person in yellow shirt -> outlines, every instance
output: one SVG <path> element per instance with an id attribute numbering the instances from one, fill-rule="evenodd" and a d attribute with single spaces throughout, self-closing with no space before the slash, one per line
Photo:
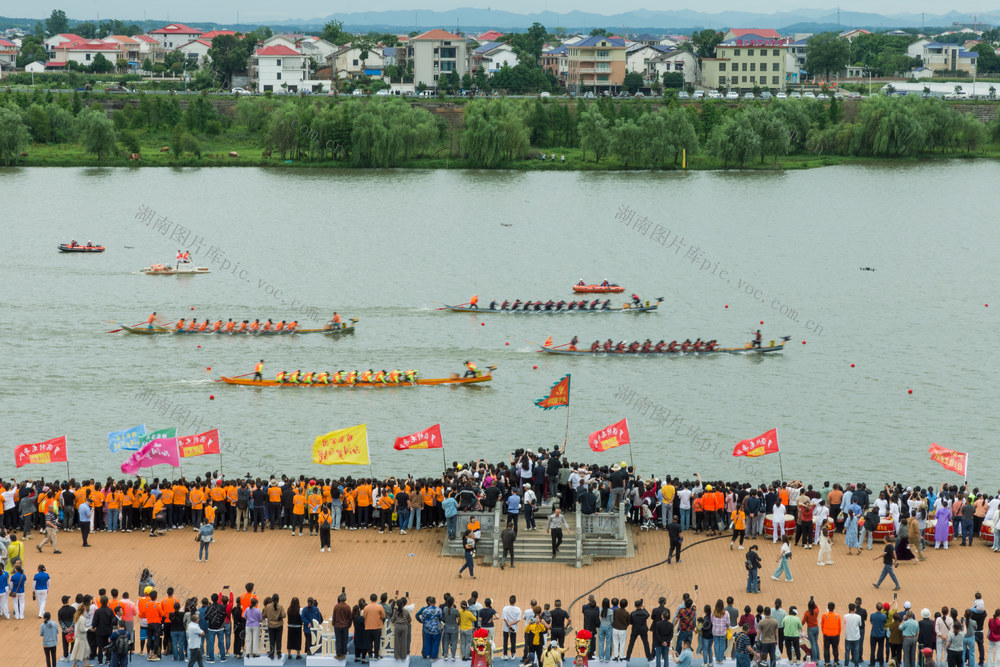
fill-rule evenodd
<path id="1" fill-rule="evenodd" d="M 673 521 L 673 501 L 676 494 L 676 488 L 668 477 L 662 486 L 661 491 L 662 498 L 660 519 L 662 528 L 666 529 L 667 524 Z"/>
<path id="2" fill-rule="evenodd" d="M 238 492 L 236 484 L 232 481 L 227 481 L 224 488 L 226 497 L 225 508 L 225 515 L 220 517 L 220 529 L 224 531 L 227 525 L 232 528 L 236 527 Z"/>
<path id="3" fill-rule="evenodd" d="M 305 509 L 307 498 L 301 488 L 295 488 L 292 503 L 292 521 L 291 525 L 292 531 L 294 537 L 296 528 L 298 529 L 298 536 L 302 536 L 302 530 L 305 517 Z"/>
<path id="4" fill-rule="evenodd" d="M 343 496 L 343 523 L 351 530 L 357 529 L 356 514 L 356 491 L 350 487 L 346 487 Z"/>
<path id="5" fill-rule="evenodd" d="M 394 497 L 388 486 L 382 488 L 378 503 L 380 514 L 380 535 L 388 528 L 389 532 L 392 532 L 392 516 L 395 503 Z"/>
<path id="6" fill-rule="evenodd" d="M 745 535 L 746 521 L 746 515 L 743 504 L 732 512 L 730 517 L 733 530 L 732 538 L 730 544 L 731 551 L 737 538 L 739 539 L 739 549 L 744 550 L 743 544 Z"/>
<path id="7" fill-rule="evenodd" d="M 366 480 L 361 480 L 356 490 L 357 494 L 356 500 L 358 516 L 358 527 L 369 528 L 371 522 L 372 504 L 373 500 L 371 484 Z"/>
<path id="8" fill-rule="evenodd" d="M 328 551 L 332 551 L 330 543 L 332 516 L 330 505 L 324 504 L 320 508 L 318 515 L 318 526 L 321 548 L 321 552 Z"/>
<path id="9" fill-rule="evenodd" d="M 320 509 L 323 504 L 323 497 L 318 486 L 313 485 L 310 489 L 310 493 L 307 497 L 307 507 L 309 518 L 310 536 L 317 534 L 319 527 L 318 519 Z"/>

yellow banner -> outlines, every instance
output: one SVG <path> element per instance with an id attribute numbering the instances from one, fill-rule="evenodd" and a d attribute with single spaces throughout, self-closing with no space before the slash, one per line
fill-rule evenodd
<path id="1" fill-rule="evenodd" d="M 312 463 L 327 465 L 345 464 L 366 465 L 370 464 L 367 439 L 366 423 L 357 426 L 336 430 L 316 438 L 314 444 L 312 452 Z"/>

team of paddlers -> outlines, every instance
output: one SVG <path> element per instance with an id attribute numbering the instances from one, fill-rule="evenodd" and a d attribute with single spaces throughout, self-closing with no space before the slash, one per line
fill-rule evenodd
<path id="1" fill-rule="evenodd" d="M 706 352 L 718 349 L 717 340 L 703 341 L 699 338 L 692 342 L 689 338 L 680 344 L 675 339 L 668 343 L 662 340 L 654 344 L 649 338 L 643 342 L 635 341 L 628 343 L 622 341 L 615 344 L 610 338 L 602 344 L 599 340 L 594 341 L 591 346 L 590 351 L 595 353 L 599 352 L 616 353 L 651 353 Z M 575 349 L 577 339 L 575 336 L 570 345 L 570 349 Z"/>
<path id="2" fill-rule="evenodd" d="M 189 332 L 242 333 L 294 333 L 298 328 L 297 320 L 287 322 L 283 320 L 276 324 L 270 319 L 262 323 L 258 318 L 253 321 L 245 320 L 237 322 L 230 318 L 226 323 L 220 319 L 212 323 L 207 319 L 200 322 L 195 318 L 190 319 L 180 318 L 173 326 L 173 330 L 177 332 L 185 331 Z M 341 328 L 341 317 L 335 312 L 331 320 L 325 324 L 324 330 L 337 330 Z M 157 315 L 154 311 L 147 320 L 146 325 L 151 329 L 157 326 Z"/>
<path id="3" fill-rule="evenodd" d="M 419 374 L 419 370 L 401 370 L 397 369 L 376 371 L 369 369 L 365 371 L 354 370 L 350 371 L 341 370 L 332 373 L 325 371 L 315 372 L 311 371 L 305 372 L 298 370 L 291 372 L 283 371 L 276 373 L 275 380 L 281 384 L 296 385 L 356 385 L 360 383 L 368 384 L 391 385 L 411 384 L 416 382 Z"/>

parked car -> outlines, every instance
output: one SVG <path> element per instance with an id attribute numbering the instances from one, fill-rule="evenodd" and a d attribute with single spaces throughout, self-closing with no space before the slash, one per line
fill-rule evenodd
<path id="1" fill-rule="evenodd" d="M 712 90 L 708 92 L 708 98 L 711 99 L 720 99 L 723 97 L 722 93 L 716 90 Z"/>
<path id="2" fill-rule="evenodd" d="M 793 91 L 795 92 L 790 93 L 789 97 L 793 99 L 800 99 L 802 98 L 802 94 L 797 91 Z"/>
<path id="3" fill-rule="evenodd" d="M 380 89 L 380 90 L 376 92 L 376 96 L 390 96 L 392 92 L 388 89 Z"/>
<path id="4" fill-rule="evenodd" d="M 783 92 L 780 92 L 775 95 L 775 99 L 784 100 L 788 98 L 787 94 Z"/>
<path id="5" fill-rule="evenodd" d="M 551 97 L 551 93 L 547 91 L 544 91 L 540 93 L 540 97 L 543 98 L 547 98 Z"/>
<path id="6" fill-rule="evenodd" d="M 130 92 L 128 89 L 120 84 L 114 84 L 107 87 L 105 92 L 112 92 L 125 93 Z"/>
<path id="7" fill-rule="evenodd" d="M 251 93 L 245 89 L 241 87 L 232 88 L 231 93 L 235 95 L 250 95 Z"/>
<path id="8" fill-rule="evenodd" d="M 732 90 L 726 93 L 725 99 L 730 100 L 737 100 L 739 99 L 739 95 L 737 91 L 732 91 Z"/>
<path id="9" fill-rule="evenodd" d="M 804 99 L 816 99 L 816 95 L 812 92 L 808 91 L 804 93 L 803 92 L 802 97 Z"/>
<path id="10" fill-rule="evenodd" d="M 837 91 L 833 96 L 834 99 L 841 100 L 845 99 L 846 96 L 841 92 Z"/>
<path id="11" fill-rule="evenodd" d="M 362 96 L 366 96 L 366 92 L 364 90 L 360 89 L 356 89 L 352 91 L 352 96 L 360 97 Z"/>
<path id="12" fill-rule="evenodd" d="M 702 100 L 705 96 L 705 92 L 701 90 L 696 90 L 693 94 L 693 99 L 698 100 Z"/>
<path id="13" fill-rule="evenodd" d="M 618 93 L 617 97 L 621 98 L 625 98 L 630 96 L 629 92 L 625 90 L 623 90 Z"/>
<path id="14" fill-rule="evenodd" d="M 677 98 L 683 100 L 685 100 L 690 99 L 690 95 L 685 91 L 681 91 L 677 93 Z"/>
<path id="15" fill-rule="evenodd" d="M 638 98 L 642 98 L 644 97 L 644 93 L 643 93 L 640 91 L 639 91 L 635 93 L 634 97 Z"/>
<path id="16" fill-rule="evenodd" d="M 773 98 L 772 94 L 768 91 L 763 91 L 760 95 L 760 99 L 763 100 L 769 100 Z"/>
<path id="17" fill-rule="evenodd" d="M 756 98 L 754 93 L 752 92 L 747 92 L 743 95 L 743 99 L 752 100 Z"/>
<path id="18" fill-rule="evenodd" d="M 586 99 L 596 99 L 596 95 L 593 91 L 589 91 L 585 93 L 584 92 L 583 98 Z"/>
<path id="19" fill-rule="evenodd" d="M 816 95 L 816 99 L 819 100 L 828 100 L 830 99 L 829 95 L 828 95 L 824 93 L 820 93 Z"/>

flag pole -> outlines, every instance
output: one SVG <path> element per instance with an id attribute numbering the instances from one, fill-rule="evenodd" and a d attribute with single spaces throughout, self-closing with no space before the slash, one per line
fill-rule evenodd
<path id="1" fill-rule="evenodd" d="M 442 472 L 443 472 L 447 471 L 448 467 L 447 465 L 445 451 L 442 442 L 442 455 L 443 467 Z"/>
<path id="2" fill-rule="evenodd" d="M 564 454 L 565 452 L 565 448 L 568 443 L 568 431 L 570 420 L 570 407 L 567 401 L 567 413 L 566 424 L 564 436 Z"/>
<path id="3" fill-rule="evenodd" d="M 634 462 L 632 450 L 631 441 L 629 443 L 629 453 L 630 463 L 634 471 Z"/>
<path id="4" fill-rule="evenodd" d="M 784 481 L 783 467 L 781 458 L 781 454 L 780 450 L 778 451 L 779 467 L 781 478 L 781 480 Z"/>

